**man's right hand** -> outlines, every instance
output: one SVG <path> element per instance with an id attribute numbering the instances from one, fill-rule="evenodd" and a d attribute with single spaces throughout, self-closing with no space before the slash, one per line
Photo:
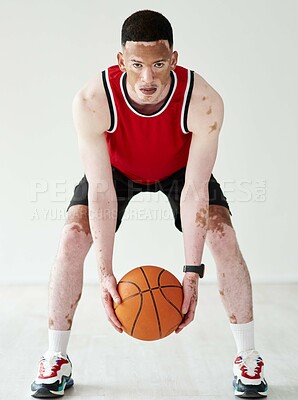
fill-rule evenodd
<path id="1" fill-rule="evenodd" d="M 117 290 L 117 282 L 115 276 L 112 274 L 106 275 L 101 277 L 100 281 L 101 285 L 101 294 L 102 300 L 107 317 L 112 326 L 120 333 L 124 332 L 122 326 L 115 313 L 113 305 L 113 301 L 118 304 L 122 302 L 119 294 Z"/>

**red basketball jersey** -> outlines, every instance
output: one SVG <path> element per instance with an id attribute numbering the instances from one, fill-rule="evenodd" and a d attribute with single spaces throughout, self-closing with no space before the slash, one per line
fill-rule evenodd
<path id="1" fill-rule="evenodd" d="M 121 72 L 117 64 L 102 72 L 103 81 L 109 105 L 111 116 L 111 125 L 106 135 L 111 164 L 129 178 L 134 181 L 145 184 L 151 184 L 166 178 L 178 170 L 186 166 L 188 157 L 191 138 L 187 126 L 187 116 L 189 104 L 193 87 L 194 77 L 194 72 L 177 65 L 175 71 L 171 71 L 171 86 L 167 97 L 162 107 L 155 113 L 148 115 L 138 112 L 130 103 L 126 87 L 126 73 Z"/>

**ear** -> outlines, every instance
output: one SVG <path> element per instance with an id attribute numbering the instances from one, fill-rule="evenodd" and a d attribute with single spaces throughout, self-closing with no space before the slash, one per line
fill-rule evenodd
<path id="1" fill-rule="evenodd" d="M 126 71 L 125 62 L 123 54 L 120 52 L 118 52 L 117 57 L 118 65 L 121 71 L 124 72 Z"/>
<path id="2" fill-rule="evenodd" d="M 175 51 L 172 53 L 171 60 L 171 68 L 173 71 L 176 67 L 178 60 L 178 53 L 179 52 Z"/>

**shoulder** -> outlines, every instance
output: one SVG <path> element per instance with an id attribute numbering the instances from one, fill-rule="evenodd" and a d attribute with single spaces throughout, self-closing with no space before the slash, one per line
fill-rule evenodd
<path id="1" fill-rule="evenodd" d="M 198 124 L 202 125 L 206 124 L 208 125 L 211 121 L 215 119 L 220 129 L 223 120 L 224 110 L 224 104 L 222 99 L 218 92 L 201 76 L 197 73 L 194 73 L 194 84 L 189 109 L 188 125 L 190 130 L 193 131 L 192 127 L 196 128 Z"/>
<path id="2" fill-rule="evenodd" d="M 90 118 L 90 122 L 98 120 L 99 122 L 99 126 L 102 127 L 103 131 L 109 129 L 110 119 L 110 115 L 108 103 L 102 79 L 102 75 L 103 74 L 99 73 L 90 79 L 78 90 L 73 99 L 73 110 L 74 118 L 78 117 L 81 118 Z"/>

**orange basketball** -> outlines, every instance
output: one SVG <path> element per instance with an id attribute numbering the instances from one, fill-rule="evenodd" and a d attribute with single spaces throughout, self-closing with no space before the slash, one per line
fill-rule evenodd
<path id="1" fill-rule="evenodd" d="M 118 284 L 118 291 L 122 300 L 121 304 L 114 304 L 115 312 L 122 325 L 125 332 L 135 338 L 148 341 L 157 340 L 165 337 L 172 333 L 178 326 L 182 320 L 183 316 L 182 312 L 183 294 L 183 289 L 178 279 L 170 272 L 162 268 L 155 266 L 141 266 L 130 271 L 122 277 Z"/>

